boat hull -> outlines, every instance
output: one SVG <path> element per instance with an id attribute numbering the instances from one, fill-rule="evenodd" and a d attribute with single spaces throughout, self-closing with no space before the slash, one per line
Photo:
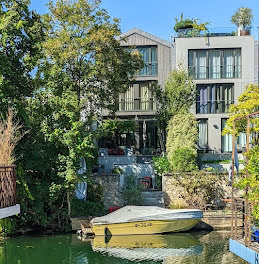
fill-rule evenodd
<path id="1" fill-rule="evenodd" d="M 175 232 L 186 231 L 193 227 L 197 223 L 201 220 L 199 219 L 177 219 L 175 220 L 158 220 L 142 221 L 122 223 L 106 224 L 99 224 L 101 225 L 96 224 L 92 226 L 93 231 L 96 236 L 115 235 L 129 235 L 158 234 L 171 232 Z"/>

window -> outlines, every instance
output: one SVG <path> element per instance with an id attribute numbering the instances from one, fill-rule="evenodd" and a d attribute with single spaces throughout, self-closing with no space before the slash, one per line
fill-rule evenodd
<path id="1" fill-rule="evenodd" d="M 196 109 L 196 113 L 199 114 L 204 114 L 223 113 L 227 113 L 229 109 L 230 105 L 234 103 L 233 84 L 211 84 L 209 85 L 197 85 L 197 92 Z"/>
<path id="2" fill-rule="evenodd" d="M 144 60 L 144 67 L 140 70 L 139 75 L 157 75 L 157 47 L 139 47 L 138 50 L 142 55 L 142 59 Z"/>
<path id="3" fill-rule="evenodd" d="M 230 134 L 225 134 L 227 135 L 222 136 L 224 135 L 221 136 L 222 152 L 231 152 L 232 150 L 232 135 Z M 222 119 L 221 122 L 221 132 L 223 131 L 226 126 L 227 120 L 228 119 Z"/>
<path id="4" fill-rule="evenodd" d="M 232 135 L 230 134 L 226 134 L 228 135 L 221 136 L 222 148 L 222 152 L 232 152 Z M 237 147 L 238 151 L 242 149 L 240 148 L 246 147 L 246 133 L 240 133 L 238 137 L 236 138 L 237 142 Z M 221 122 L 221 132 L 223 131 L 226 126 L 227 120 L 228 119 L 222 119 Z M 252 138 L 250 134 L 250 141 L 249 139 L 250 143 Z"/>
<path id="5" fill-rule="evenodd" d="M 208 137 L 208 128 L 207 119 L 202 119 L 198 120 L 198 147 L 199 149 L 203 149 L 203 150 L 207 149 Z"/>
<path id="6" fill-rule="evenodd" d="M 151 84 L 148 82 L 140 82 L 134 84 L 130 87 L 126 93 L 120 95 L 119 98 L 119 111 L 126 111 L 143 110 L 141 111 L 150 110 L 156 110 L 156 103 L 153 97 L 152 92 L 149 86 Z"/>
<path id="7" fill-rule="evenodd" d="M 231 78 L 241 78 L 241 49 L 235 48 L 237 49 L 222 49 L 200 50 L 189 50 L 188 57 L 188 61 L 189 71 L 192 77 L 196 79 L 208 79 Z"/>

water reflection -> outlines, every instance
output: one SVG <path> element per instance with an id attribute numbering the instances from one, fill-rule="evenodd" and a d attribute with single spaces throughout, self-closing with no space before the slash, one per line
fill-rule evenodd
<path id="1" fill-rule="evenodd" d="M 93 251 L 98 252 L 105 253 L 109 256 L 113 256 L 117 258 L 125 259 L 133 261 L 151 260 L 160 261 L 167 259 L 171 257 L 184 257 L 199 254 L 202 252 L 202 246 L 198 238 L 193 235 L 189 233 L 177 233 L 179 234 L 155 235 L 143 235 L 121 236 L 113 236 L 108 239 L 104 237 L 99 236 L 94 238 L 92 245 Z"/>
<path id="2" fill-rule="evenodd" d="M 6 254 L 5 255 L 4 244 L 0 239 L 0 264 L 4 263 L 11 264 L 109 264 L 129 264 L 133 263 L 150 264 L 164 263 L 165 264 L 204 264 L 210 263 L 233 264 L 245 263 L 228 251 L 228 243 L 229 233 L 212 232 L 210 233 L 189 233 L 185 234 L 181 233 L 176 234 L 139 236 L 113 237 L 105 241 L 103 237 L 97 237 L 93 240 L 81 241 L 74 235 L 43 236 L 33 237 L 20 237 L 7 239 L 5 243 Z"/>

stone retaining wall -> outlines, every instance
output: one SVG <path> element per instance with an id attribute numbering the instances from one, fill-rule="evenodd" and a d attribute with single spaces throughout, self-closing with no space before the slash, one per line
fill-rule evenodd
<path id="1" fill-rule="evenodd" d="M 91 181 L 95 182 L 99 184 L 103 187 L 103 201 L 105 208 L 109 208 L 111 206 L 116 206 L 121 207 L 124 205 L 124 201 L 122 195 L 122 189 L 120 185 L 120 175 L 116 174 L 99 174 L 97 175 L 93 175 L 90 177 Z"/>
<path id="2" fill-rule="evenodd" d="M 184 190 L 182 186 L 179 185 L 179 181 L 176 180 L 175 177 L 176 174 L 170 174 L 166 175 L 162 175 L 162 190 L 164 193 L 165 206 L 168 207 L 175 201 L 183 200 L 183 202 L 186 202 L 182 198 L 182 194 Z M 228 184 L 228 175 L 224 174 L 219 174 L 218 180 L 219 192 L 216 196 L 218 195 L 217 199 L 220 204 L 220 199 L 224 198 L 231 197 L 231 188 Z M 235 196 L 239 196 L 242 194 L 240 193 L 236 193 Z M 176 177 L 181 177 L 181 174 L 178 173 Z M 199 195 L 199 191 L 197 191 L 196 194 Z M 199 178 L 199 175 L 195 176 Z M 211 201 L 212 203 L 216 201 Z M 191 175 L 191 173 L 188 174 Z"/>

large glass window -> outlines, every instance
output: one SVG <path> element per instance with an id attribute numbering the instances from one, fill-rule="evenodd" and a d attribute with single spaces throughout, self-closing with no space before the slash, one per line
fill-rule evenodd
<path id="1" fill-rule="evenodd" d="M 196 79 L 208 79 L 231 78 L 241 78 L 241 49 L 222 49 L 200 50 L 189 50 L 188 59 L 189 73 Z"/>
<path id="2" fill-rule="evenodd" d="M 197 85 L 197 92 L 196 109 L 196 113 L 199 114 L 204 114 L 223 113 L 227 113 L 229 109 L 230 105 L 234 103 L 233 84 L 210 84 L 208 85 Z"/>
<path id="3" fill-rule="evenodd" d="M 228 135 L 221 136 L 222 144 L 222 152 L 231 152 L 232 150 L 232 135 L 230 134 L 226 134 Z M 236 138 L 237 142 L 237 149 L 241 151 L 242 149 L 242 148 L 246 147 L 246 133 L 239 133 L 239 136 Z M 226 126 L 227 120 L 228 119 L 222 119 L 221 122 L 221 132 L 223 131 Z M 249 140 L 251 143 L 252 138 L 250 134 L 250 138 Z"/>
<path id="4" fill-rule="evenodd" d="M 230 134 L 226 134 L 228 135 L 221 136 L 222 150 L 222 152 L 231 152 L 232 150 L 232 135 Z M 228 119 L 222 119 L 221 122 L 221 132 L 223 131 L 226 126 L 227 120 Z"/>
<path id="5" fill-rule="evenodd" d="M 150 110 L 156 110 L 156 103 L 151 90 L 150 87 L 150 83 L 148 82 L 141 82 L 133 84 L 126 93 L 120 95 L 119 98 L 119 111 L 128 111 L 143 110 L 141 111 Z"/>
<path id="6" fill-rule="evenodd" d="M 201 119 L 199 120 L 198 121 L 198 130 L 199 134 L 198 141 L 198 145 L 199 149 L 203 149 L 203 150 L 207 149 L 208 135 L 208 128 L 207 119 Z"/>
<path id="7" fill-rule="evenodd" d="M 157 75 L 157 47 L 139 47 L 138 50 L 142 55 L 142 59 L 144 60 L 144 67 L 140 70 L 139 75 Z"/>

